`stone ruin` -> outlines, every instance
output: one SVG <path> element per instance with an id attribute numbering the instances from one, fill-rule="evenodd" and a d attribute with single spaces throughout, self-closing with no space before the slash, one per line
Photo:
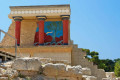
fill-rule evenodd
<path id="1" fill-rule="evenodd" d="M 89 62 L 85 57 L 86 56 L 86 52 L 84 51 L 75 44 L 73 44 L 73 42 L 70 38 L 70 16 L 71 12 L 70 5 L 48 5 L 44 6 L 12 6 L 10 7 L 11 13 L 7 16 L 12 20 L 12 24 L 11 24 L 7 33 L 12 36 L 15 37 L 16 41 L 11 38 L 7 35 L 4 37 L 0 45 L 0 51 L 5 53 L 6 52 L 7 52 L 11 55 L 15 56 L 17 58 L 10 62 L 2 63 L 0 67 L 0 80 L 6 80 L 10 79 L 15 80 L 103 80 L 107 80 L 105 71 L 102 69 L 98 69 L 97 65 L 94 65 L 93 62 Z M 17 54 L 15 51 L 15 45 L 17 45 Z"/>

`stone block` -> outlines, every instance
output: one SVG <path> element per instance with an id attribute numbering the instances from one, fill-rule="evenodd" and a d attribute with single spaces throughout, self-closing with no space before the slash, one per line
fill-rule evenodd
<path id="1" fill-rule="evenodd" d="M 8 77 L 0 77 L 0 80 L 9 80 Z"/>
<path id="2" fill-rule="evenodd" d="M 79 64 L 78 66 L 67 66 L 66 71 L 67 69 L 67 74 L 65 75 L 76 77 L 82 77 L 82 68 Z"/>
<path id="3" fill-rule="evenodd" d="M 63 75 L 65 73 L 66 69 L 66 65 L 62 64 L 57 64 L 47 63 L 49 64 L 45 64 L 43 68 L 43 73 L 48 76 L 54 76 Z"/>
<path id="4" fill-rule="evenodd" d="M 91 76 L 83 75 L 82 78 L 83 76 L 83 80 L 97 80 L 97 78 L 93 76 Z"/>
<path id="5" fill-rule="evenodd" d="M 79 80 L 77 78 L 71 77 L 57 77 L 57 80 Z"/>
<path id="6" fill-rule="evenodd" d="M 20 69 L 19 74 L 26 76 L 34 76 L 40 73 L 37 71 L 24 70 L 21 70 Z"/>
<path id="7" fill-rule="evenodd" d="M 109 78 L 104 78 L 101 80 L 112 80 Z"/>
<path id="8" fill-rule="evenodd" d="M 41 64 L 40 60 L 37 58 L 18 58 L 20 59 L 16 59 L 12 65 L 12 68 L 16 70 L 20 70 L 18 71 L 23 70 L 24 71 L 25 70 L 38 71 L 40 70 Z"/>
<path id="9" fill-rule="evenodd" d="M 91 71 L 90 68 L 82 68 L 82 74 L 85 75 L 91 75 Z"/>

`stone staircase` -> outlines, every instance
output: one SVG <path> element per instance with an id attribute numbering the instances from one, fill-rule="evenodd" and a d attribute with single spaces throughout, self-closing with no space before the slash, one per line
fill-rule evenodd
<path id="1" fill-rule="evenodd" d="M 93 76 L 97 77 L 97 80 L 102 80 L 102 78 L 106 78 L 105 71 L 102 69 L 98 69 L 97 65 L 93 65 L 93 62 L 89 62 L 84 56 L 86 56 L 86 52 L 84 50 L 83 52 L 81 48 L 77 48 L 79 47 L 76 45 L 73 46 L 72 55 L 72 66 L 81 65 L 83 67 L 87 67 L 91 69 L 91 76 Z"/>
<path id="2" fill-rule="evenodd" d="M 2 62 L 12 60 L 16 59 L 15 58 L 15 56 L 10 53 L 2 51 L 0 51 L 0 56 L 2 60 Z"/>

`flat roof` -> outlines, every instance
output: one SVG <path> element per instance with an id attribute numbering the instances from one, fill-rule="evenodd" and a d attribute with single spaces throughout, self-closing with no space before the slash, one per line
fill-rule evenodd
<path id="1" fill-rule="evenodd" d="M 63 7 L 67 6 L 65 7 L 70 7 L 70 4 L 64 4 L 62 5 L 38 5 L 26 6 L 10 6 L 10 8 L 23 8 L 27 7 L 25 8 L 30 7 L 35 7 L 33 8 L 38 7 Z"/>

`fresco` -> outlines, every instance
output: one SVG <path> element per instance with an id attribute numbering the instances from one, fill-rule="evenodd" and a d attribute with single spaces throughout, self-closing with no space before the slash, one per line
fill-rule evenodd
<path id="1" fill-rule="evenodd" d="M 63 26 L 62 21 L 47 21 L 46 23 L 45 21 L 44 30 L 44 36 L 45 34 L 44 39 L 44 45 L 63 45 Z M 36 31 L 34 44 L 37 45 L 38 45 L 38 37 L 39 27 L 37 27 Z M 38 24 L 38 26 L 39 26 L 39 25 Z"/>

